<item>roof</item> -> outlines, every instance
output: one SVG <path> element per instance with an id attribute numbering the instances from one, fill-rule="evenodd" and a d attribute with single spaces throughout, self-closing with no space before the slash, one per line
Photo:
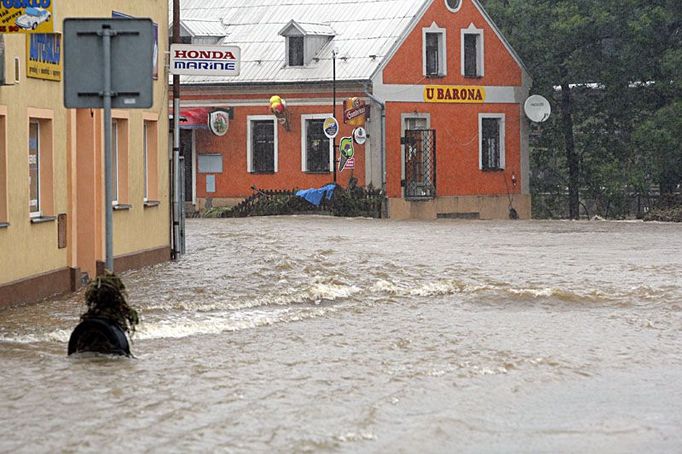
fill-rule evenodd
<path id="1" fill-rule="evenodd" d="M 306 23 L 296 22 L 295 20 L 291 20 L 282 30 L 280 30 L 279 34 L 285 36 L 288 31 L 292 28 L 298 31 L 301 35 L 322 36 L 335 36 L 336 32 L 328 24 Z"/>
<path id="2" fill-rule="evenodd" d="M 181 26 L 185 28 L 189 35 L 194 36 L 201 36 L 224 37 L 228 33 L 226 28 L 219 19 L 202 19 L 196 18 L 194 19 L 181 19 L 180 22 Z"/>
<path id="3" fill-rule="evenodd" d="M 433 0 L 181 0 L 181 16 L 183 25 L 192 24 L 197 30 L 202 22 L 213 31 L 222 26 L 224 37 L 219 44 L 238 46 L 241 50 L 240 76 L 181 76 L 182 84 L 263 83 L 294 83 L 328 81 L 332 75 L 332 53 L 336 48 L 336 81 L 356 81 L 369 80 L 402 41 Z M 303 35 L 333 36 L 332 40 L 322 47 L 308 65 L 300 67 L 285 66 L 285 37 L 279 34 L 286 31 L 294 26 Z M 472 0 L 490 23 L 492 27 L 525 72 L 524 65 L 477 0 Z M 196 32 L 195 35 L 216 35 Z M 172 16 L 172 3 L 169 12 Z"/>
<path id="4" fill-rule="evenodd" d="M 222 40 L 221 44 L 241 47 L 241 62 L 240 75 L 236 77 L 206 76 L 181 76 L 182 84 L 218 84 L 227 82 L 248 83 L 294 83 L 330 80 L 332 75 L 332 50 L 337 48 L 336 77 L 338 81 L 369 80 L 374 71 L 415 17 L 427 0 L 186 0 L 181 1 L 181 18 L 183 23 L 202 21 L 220 21 L 225 27 L 227 37 Z M 310 34 L 334 35 L 333 40 L 321 48 L 309 65 L 302 67 L 288 67 L 284 65 L 285 38 L 279 34 L 293 20 L 300 27 Z"/>

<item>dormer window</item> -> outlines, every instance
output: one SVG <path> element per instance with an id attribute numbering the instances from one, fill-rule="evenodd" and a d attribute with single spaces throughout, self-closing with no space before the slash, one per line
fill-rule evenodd
<path id="1" fill-rule="evenodd" d="M 334 38 L 335 34 L 333 30 L 328 24 L 310 23 L 300 23 L 292 20 L 278 33 L 285 38 L 285 58 L 286 66 L 293 67 L 299 67 L 311 64 L 314 60 L 318 52 L 324 47 Z M 319 61 L 318 57 L 315 61 Z"/>
<path id="2" fill-rule="evenodd" d="M 304 36 L 292 36 L 287 38 L 288 58 L 288 66 L 304 66 Z"/>

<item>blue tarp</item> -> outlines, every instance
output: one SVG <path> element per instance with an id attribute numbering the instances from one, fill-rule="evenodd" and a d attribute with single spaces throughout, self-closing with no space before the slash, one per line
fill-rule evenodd
<path id="1" fill-rule="evenodd" d="M 304 199 L 316 206 L 319 206 L 324 196 L 328 200 L 332 199 L 333 194 L 336 184 L 332 183 L 322 187 L 318 189 L 313 188 L 311 189 L 306 189 L 297 191 L 295 195 Z"/>

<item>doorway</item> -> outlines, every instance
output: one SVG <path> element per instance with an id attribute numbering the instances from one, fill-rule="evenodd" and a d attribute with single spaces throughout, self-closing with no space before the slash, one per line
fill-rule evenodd
<path id="1" fill-rule="evenodd" d="M 180 128 L 180 156 L 184 158 L 184 201 L 187 205 L 196 203 L 195 179 L 196 177 L 194 171 L 194 133 L 192 129 L 188 129 Z"/>

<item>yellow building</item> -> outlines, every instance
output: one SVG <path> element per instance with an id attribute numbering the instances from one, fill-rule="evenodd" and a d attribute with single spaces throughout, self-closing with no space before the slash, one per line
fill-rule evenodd
<path id="1" fill-rule="evenodd" d="M 115 158 L 114 173 L 113 253 L 115 272 L 164 261 L 170 259 L 170 236 L 168 118 L 167 77 L 165 62 L 168 39 L 168 0 L 123 1 L 101 0 L 96 2 L 52 0 L 48 11 L 24 12 L 38 18 L 35 31 L 54 30 L 54 34 L 29 34 L 19 30 L 19 13 L 8 22 L 9 14 L 0 15 L 2 54 L 0 75 L 5 77 L 0 89 L 0 304 L 37 300 L 46 296 L 77 289 L 86 276 L 91 278 L 103 270 L 105 255 L 103 133 L 103 111 L 95 109 L 65 109 L 63 102 L 63 44 L 60 33 L 65 18 L 132 16 L 150 18 L 154 22 L 158 47 L 152 107 L 148 109 L 113 110 L 112 152 Z M 33 26 L 29 18 L 21 27 L 28 30 Z"/>

